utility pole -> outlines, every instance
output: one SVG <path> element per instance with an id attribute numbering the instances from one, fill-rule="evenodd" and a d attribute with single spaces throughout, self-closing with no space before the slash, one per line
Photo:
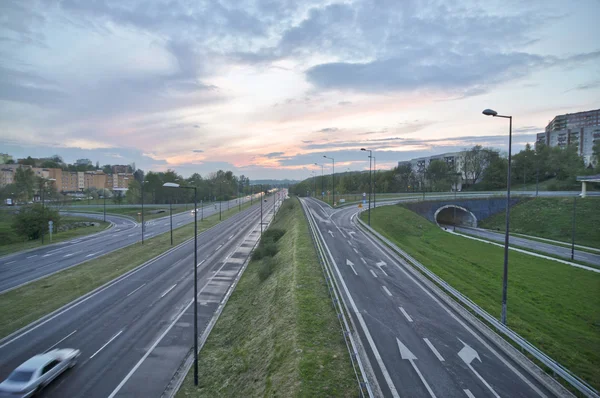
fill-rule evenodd
<path id="1" fill-rule="evenodd" d="M 573 206 L 572 225 L 572 236 L 571 255 L 571 260 L 574 260 L 574 255 L 575 239 L 576 213 L 576 201 L 577 197 L 574 197 Z"/>
<path id="2" fill-rule="evenodd" d="M 261 212 L 260 221 L 261 236 L 262 238 L 263 228 L 263 198 L 262 200 L 263 192 L 263 187 L 261 183 L 260 188 L 261 186 L 260 197 Z"/>
<path id="3" fill-rule="evenodd" d="M 142 225 L 141 229 L 142 233 L 142 246 L 144 243 L 145 223 L 144 222 L 144 180 L 142 180 L 141 185 L 141 209 L 142 207 L 141 214 L 141 219 Z"/>
<path id="4" fill-rule="evenodd" d="M 172 214 L 172 199 L 169 200 L 170 218 L 170 236 L 171 246 L 173 246 L 173 233 Z M 198 209 L 193 210 L 196 212 L 197 210 Z"/>

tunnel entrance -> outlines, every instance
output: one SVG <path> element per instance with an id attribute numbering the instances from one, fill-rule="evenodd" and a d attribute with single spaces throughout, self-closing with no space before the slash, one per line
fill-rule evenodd
<path id="1" fill-rule="evenodd" d="M 466 209 L 462 207 L 454 205 L 447 205 L 438 209 L 435 214 L 435 220 L 438 225 L 451 225 L 471 227 L 477 227 L 477 219 L 473 213 Z"/>

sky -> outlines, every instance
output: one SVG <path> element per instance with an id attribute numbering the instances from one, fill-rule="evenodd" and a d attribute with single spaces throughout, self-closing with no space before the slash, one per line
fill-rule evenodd
<path id="1" fill-rule="evenodd" d="M 362 147 L 374 150 L 378 169 L 391 169 L 397 162 L 482 145 L 507 151 L 508 120 L 482 116 L 485 107 L 513 117 L 513 152 L 521 150 L 555 115 L 600 108 L 600 0 L 506 0 L 498 1 L 388 0 L 324 1 L 302 0 L 1 0 L 0 5 L 0 151 L 17 157 L 61 155 L 67 163 L 83 157 L 102 164 L 134 164 L 144 170 L 164 171 L 171 168 L 185 176 L 225 169 L 253 178 L 305 179 L 313 172 L 329 171 L 333 156 L 337 171 L 369 169 L 369 161 Z"/>

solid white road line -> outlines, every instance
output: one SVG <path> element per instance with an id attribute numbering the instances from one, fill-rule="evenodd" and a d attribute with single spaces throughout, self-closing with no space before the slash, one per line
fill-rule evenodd
<path id="1" fill-rule="evenodd" d="M 102 253 L 102 251 L 98 251 L 100 252 L 91 253 L 93 254 L 86 255 L 86 259 L 88 257 L 92 257 L 100 253 Z"/>
<path id="2" fill-rule="evenodd" d="M 143 284 L 128 294 L 126 297 L 128 297 L 135 293 L 136 292 L 144 286 L 147 284 L 145 283 Z"/>
<path id="3" fill-rule="evenodd" d="M 89 359 L 91 359 L 95 356 L 103 349 L 109 344 L 124 331 L 122 330 L 115 335 L 106 343 L 91 356 L 90 357 Z"/>
<path id="4" fill-rule="evenodd" d="M 365 266 L 367 264 L 364 258 L 361 257 L 361 260 Z"/>
<path id="5" fill-rule="evenodd" d="M 428 346 L 434 354 L 438 359 L 439 360 L 443 362 L 444 361 L 445 361 L 444 359 L 433 345 L 429 340 L 428 338 L 425 338 L 423 339 Z"/>
<path id="6" fill-rule="evenodd" d="M 37 257 L 37 255 L 34 255 L 26 257 L 28 259 L 32 258 Z"/>
<path id="7" fill-rule="evenodd" d="M 382 286 L 383 289 L 388 295 L 389 296 L 391 297 L 392 295 L 392 293 L 388 290 L 386 286 Z"/>
<path id="8" fill-rule="evenodd" d="M 471 392 L 469 389 L 465 389 L 463 390 L 465 394 L 466 394 L 468 398 L 475 398 L 475 397 Z"/>
<path id="9" fill-rule="evenodd" d="M 50 347 L 45 351 L 43 352 L 45 353 L 49 351 L 65 340 L 72 335 L 78 331 L 76 330 L 75 330 L 60 340 Z"/>
<path id="10" fill-rule="evenodd" d="M 162 298 L 172 290 L 177 284 L 175 284 L 172 286 L 163 293 L 160 297 Z"/>
<path id="11" fill-rule="evenodd" d="M 377 278 L 377 276 L 373 270 L 370 270 L 370 271 L 373 276 L 373 277 Z"/>
<path id="12" fill-rule="evenodd" d="M 404 309 L 403 307 L 399 307 L 399 309 L 400 309 L 402 313 L 409 322 L 413 322 L 413 320 Z"/>
<path id="13" fill-rule="evenodd" d="M 359 254 L 358 250 L 357 249 L 353 247 L 354 252 L 357 254 Z"/>

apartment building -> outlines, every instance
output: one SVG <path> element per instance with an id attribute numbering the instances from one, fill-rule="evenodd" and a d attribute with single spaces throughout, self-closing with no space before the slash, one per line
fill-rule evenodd
<path id="1" fill-rule="evenodd" d="M 453 152 L 412 159 L 408 161 L 397 162 L 399 166 L 410 164 L 412 170 L 415 174 L 424 175 L 431 162 L 435 160 L 441 160 L 448 164 L 450 170 L 455 170 L 456 173 L 460 173 L 461 177 L 456 185 L 456 189 L 461 190 L 462 188 L 462 183 L 466 178 L 464 169 L 465 155 L 466 151 L 462 151 L 458 152 Z"/>
<path id="2" fill-rule="evenodd" d="M 569 145 L 576 145 L 579 156 L 582 156 L 585 164 L 595 166 L 597 161 L 593 157 L 593 147 L 596 142 L 600 142 L 600 109 L 581 112 L 570 114 L 559 115 L 549 122 L 545 129 L 545 132 L 537 134 L 536 142 L 544 144 L 551 147 L 559 147 L 563 148 Z"/>

